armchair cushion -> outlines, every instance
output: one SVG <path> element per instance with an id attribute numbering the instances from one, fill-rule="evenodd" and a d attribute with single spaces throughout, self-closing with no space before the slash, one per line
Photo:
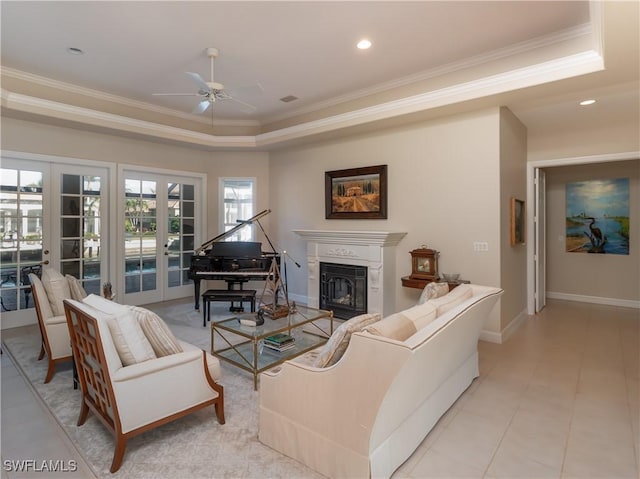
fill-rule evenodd
<path id="1" fill-rule="evenodd" d="M 141 327 L 144 334 L 152 347 L 156 357 L 162 357 L 184 351 L 178 341 L 164 321 L 155 313 L 147 309 L 134 306 L 127 306 L 134 315 Z"/>
<path id="2" fill-rule="evenodd" d="M 335 330 L 316 358 L 313 367 L 322 368 L 333 365 L 339 361 L 346 350 L 353 332 L 361 331 L 366 327 L 381 319 L 380 313 L 373 313 L 369 314 L 363 314 L 352 318 L 346 321 Z"/>
<path id="3" fill-rule="evenodd" d="M 44 288 L 52 311 L 55 316 L 65 316 L 63 301 L 65 299 L 71 299 L 71 294 L 67 280 L 62 274 L 55 270 L 49 268 L 42 270 L 42 276 L 41 281 Z"/>
<path id="4" fill-rule="evenodd" d="M 68 283 L 70 291 L 71 298 L 78 301 L 82 301 L 87 295 L 79 280 L 73 276 L 66 274 L 65 277 Z"/>
<path id="5" fill-rule="evenodd" d="M 156 357 L 155 353 L 150 343 L 147 339 L 140 325 L 134 315 L 128 308 L 93 294 L 86 297 L 83 302 L 98 310 L 111 315 L 107 320 L 107 324 L 112 337 L 113 342 L 123 365 L 126 366 L 146 361 Z"/>

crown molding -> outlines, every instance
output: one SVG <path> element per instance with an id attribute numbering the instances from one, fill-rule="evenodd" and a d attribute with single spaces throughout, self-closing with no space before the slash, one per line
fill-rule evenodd
<path id="1" fill-rule="evenodd" d="M 296 109 L 283 114 L 273 116 L 269 118 L 269 122 L 275 122 L 310 113 L 323 109 L 333 107 L 342 103 L 357 100 L 361 98 L 399 88 L 423 81 L 457 72 L 536 50 L 551 47 L 560 43 L 583 37 L 587 37 L 594 34 L 594 29 L 592 23 L 586 23 L 574 27 L 498 49 L 458 61 L 449 63 L 424 71 L 335 97 L 331 99 Z M 601 23 L 601 8 L 593 8 L 592 15 L 599 20 L 595 24 Z M 600 53 L 601 37 L 597 37 L 594 46 Z"/>
<path id="2" fill-rule="evenodd" d="M 0 73 L 10 78 L 35 84 L 40 86 L 57 89 L 72 94 L 86 96 L 98 100 L 105 101 L 128 107 L 140 109 L 148 112 L 170 116 L 194 122 L 210 125 L 211 123 L 209 118 L 180 111 L 124 97 L 95 90 L 64 82 L 3 66 L 0 70 Z M 235 126 L 237 127 L 248 126 L 254 127 L 262 125 L 259 121 L 253 120 L 234 120 L 214 119 L 214 126 Z"/>
<path id="3" fill-rule="evenodd" d="M 589 51 L 570 56 L 459 84 L 433 91 L 383 103 L 373 106 L 257 135 L 257 146 L 263 146 L 296 139 L 301 137 L 386 119 L 483 97 L 593 72 L 604 69 L 604 59 L 595 51 Z"/>
<path id="4" fill-rule="evenodd" d="M 167 140 L 177 142 L 216 148 L 255 148 L 255 136 L 217 136 L 131 118 L 81 107 L 15 93 L 2 89 L 1 91 L 2 107 L 16 111 L 41 116 L 54 118 L 97 127 Z"/>
<path id="5" fill-rule="evenodd" d="M 50 117 L 127 133 L 132 133 L 177 142 L 213 148 L 256 148 L 281 145 L 287 142 L 341 129 L 365 124 L 488 96 L 602 70 L 604 66 L 603 57 L 594 50 L 565 57 L 420 94 L 316 120 L 253 136 L 217 136 L 125 117 L 15 93 L 2 89 L 2 107 L 17 111 L 41 116 Z"/>

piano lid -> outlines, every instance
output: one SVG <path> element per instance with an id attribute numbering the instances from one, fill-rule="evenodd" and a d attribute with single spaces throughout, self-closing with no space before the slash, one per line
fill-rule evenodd
<path id="1" fill-rule="evenodd" d="M 238 220 L 239 224 L 231 229 L 220 234 L 208 241 L 204 243 L 198 248 L 194 251 L 196 255 L 201 253 L 205 249 L 213 243 L 218 242 L 229 236 L 230 236 L 247 225 L 249 225 L 257 221 L 271 212 L 271 209 L 266 209 L 252 217 L 247 220 Z"/>

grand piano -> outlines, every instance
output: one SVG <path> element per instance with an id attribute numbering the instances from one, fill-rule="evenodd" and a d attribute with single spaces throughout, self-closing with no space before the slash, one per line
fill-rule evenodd
<path id="1" fill-rule="evenodd" d="M 269 275 L 269 271 L 274 258 L 279 262 L 280 258 L 275 249 L 266 235 L 273 252 L 263 252 L 261 242 L 227 241 L 222 241 L 242 228 L 255 222 L 261 227 L 259 219 L 269 214 L 271 210 L 265 210 L 247 220 L 238 221 L 238 225 L 204 243 L 197 249 L 192 257 L 188 277 L 194 281 L 195 309 L 199 311 L 201 280 L 226 280 L 229 290 L 237 286 L 241 289 L 243 284 L 249 281 L 266 280 Z"/>

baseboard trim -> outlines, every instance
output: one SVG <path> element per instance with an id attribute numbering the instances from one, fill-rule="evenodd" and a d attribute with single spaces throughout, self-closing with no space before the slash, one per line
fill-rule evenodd
<path id="1" fill-rule="evenodd" d="M 611 298 L 592 296 L 555 292 L 548 291 L 545 296 L 550 299 L 556 299 L 589 303 L 624 307 L 629 308 L 640 309 L 640 301 Z"/>
<path id="2" fill-rule="evenodd" d="M 500 333 L 485 330 L 481 331 L 479 338 L 481 340 L 494 343 L 501 344 L 514 334 L 514 333 L 524 322 L 529 317 L 526 310 L 524 308 Z"/>

